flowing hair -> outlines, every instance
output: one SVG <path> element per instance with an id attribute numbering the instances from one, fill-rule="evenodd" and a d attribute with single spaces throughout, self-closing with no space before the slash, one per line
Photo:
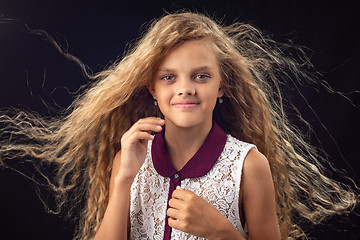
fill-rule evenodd
<path id="1" fill-rule="evenodd" d="M 256 145 L 267 158 L 271 168 L 275 190 L 277 213 L 282 239 L 299 239 L 307 236 L 296 222 L 299 217 L 316 224 L 328 216 L 351 211 L 357 203 L 357 194 L 345 185 L 325 176 L 322 163 L 324 159 L 305 139 L 299 130 L 289 122 L 285 114 L 281 89 L 281 84 L 291 81 L 312 80 L 305 67 L 310 66 L 301 49 L 297 48 L 299 55 L 304 57 L 299 61 L 283 53 L 287 46 L 278 44 L 250 25 L 241 23 L 224 26 L 201 14 L 188 12 L 181 12 L 167 15 L 150 23 L 148 32 L 127 52 L 123 58 L 94 76 L 95 81 L 82 93 L 62 115 L 55 118 L 47 118 L 14 109 L 0 116 L 1 132 L 0 164 L 5 165 L 8 160 L 17 158 L 38 160 L 34 164 L 49 164 L 56 172 L 56 178 L 51 178 L 36 167 L 56 194 L 58 212 L 64 205 L 70 205 L 81 209 L 76 239 L 91 239 L 99 228 L 108 203 L 110 178 L 114 156 L 121 149 L 120 140 L 122 136 L 138 119 L 150 116 L 161 116 L 161 112 L 153 103 L 152 97 L 147 89 L 161 60 L 172 50 L 189 40 L 201 39 L 210 43 L 218 60 L 221 77 L 221 84 L 224 91 L 224 103 L 215 105 L 213 117 L 223 130 L 237 138 Z"/>

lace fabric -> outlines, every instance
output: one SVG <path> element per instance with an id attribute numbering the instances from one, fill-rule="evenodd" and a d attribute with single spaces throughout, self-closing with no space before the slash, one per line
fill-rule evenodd
<path id="1" fill-rule="evenodd" d="M 213 168 L 204 176 L 197 178 L 190 178 L 184 179 L 181 183 L 182 188 L 192 191 L 213 205 L 222 215 L 226 217 L 245 238 L 246 235 L 240 221 L 239 208 L 239 196 L 241 176 L 244 159 L 250 149 L 256 146 L 236 139 L 228 135 L 226 144 L 221 154 Z M 145 161 L 134 180 L 131 189 L 130 224 L 130 233 L 131 239 L 151 239 L 162 240 L 164 235 L 170 179 L 163 177 L 157 173 L 153 165 L 151 155 L 151 141 L 149 141 L 147 155 Z M 191 240 L 200 239 L 204 239 L 181 231 L 173 228 L 171 234 L 171 239 L 187 239 Z"/>

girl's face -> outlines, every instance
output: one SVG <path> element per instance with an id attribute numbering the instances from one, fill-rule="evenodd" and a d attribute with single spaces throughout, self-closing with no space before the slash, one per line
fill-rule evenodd
<path id="1" fill-rule="evenodd" d="M 212 114 L 218 97 L 222 97 L 223 93 L 220 84 L 221 80 L 218 63 L 215 55 L 209 43 L 203 40 L 192 40 L 186 42 L 169 53 L 162 61 L 157 71 L 153 82 L 149 89 L 154 98 L 158 101 L 158 105 L 165 118 L 167 125 L 172 124 L 178 127 L 184 127 L 186 128 L 199 126 L 206 127 L 211 127 L 212 123 Z"/>

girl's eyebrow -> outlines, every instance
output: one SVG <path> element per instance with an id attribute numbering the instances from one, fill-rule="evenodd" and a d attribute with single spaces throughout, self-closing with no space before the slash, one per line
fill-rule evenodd
<path id="1" fill-rule="evenodd" d="M 214 70 L 214 68 L 210 66 L 202 66 L 200 67 L 194 68 L 193 70 L 194 72 L 199 71 L 210 71 Z"/>
<path id="2" fill-rule="evenodd" d="M 214 68 L 210 66 L 199 66 L 201 67 L 197 67 L 191 70 L 191 72 L 202 71 L 210 71 L 214 70 Z M 168 68 L 164 67 L 166 68 L 161 68 L 157 71 L 162 72 L 176 72 L 176 70 L 174 69 Z"/>

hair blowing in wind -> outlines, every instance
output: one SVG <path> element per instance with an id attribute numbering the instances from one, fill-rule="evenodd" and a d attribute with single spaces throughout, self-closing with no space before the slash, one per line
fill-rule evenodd
<path id="1" fill-rule="evenodd" d="M 94 75 L 93 81 L 61 115 L 50 118 L 16 109 L 2 110 L 0 117 L 0 164 L 5 167 L 12 161 L 24 160 L 32 162 L 54 192 L 57 200 L 57 213 L 65 205 L 81 209 L 76 239 L 88 239 L 93 237 L 98 230 L 108 203 L 110 175 L 115 154 L 121 149 L 120 140 L 123 134 L 138 120 L 145 117 L 162 115 L 153 103 L 152 96 L 147 89 L 161 60 L 172 50 L 189 40 L 203 39 L 208 41 L 216 54 L 219 65 L 224 95 L 224 103 L 216 105 L 213 116 L 218 125 L 227 133 L 239 139 L 256 145 L 259 151 L 265 155 L 269 162 L 275 189 L 277 213 L 282 239 L 306 239 L 306 235 L 297 223 L 299 217 L 316 224 L 331 215 L 349 212 L 356 206 L 358 199 L 357 193 L 347 186 L 325 176 L 322 162 L 326 161 L 308 142 L 300 131 L 286 117 L 281 85 L 288 82 L 307 81 L 316 81 L 307 71 L 311 66 L 301 49 L 273 41 L 251 25 L 240 23 L 225 26 L 201 14 L 185 12 L 166 15 L 152 22 L 147 31 L 122 58 L 103 71 Z M 56 171 L 56 177 L 50 177 L 41 170 L 41 166 L 49 166 Z M 296 50 L 300 57 L 295 59 L 285 53 L 291 48 Z"/>

